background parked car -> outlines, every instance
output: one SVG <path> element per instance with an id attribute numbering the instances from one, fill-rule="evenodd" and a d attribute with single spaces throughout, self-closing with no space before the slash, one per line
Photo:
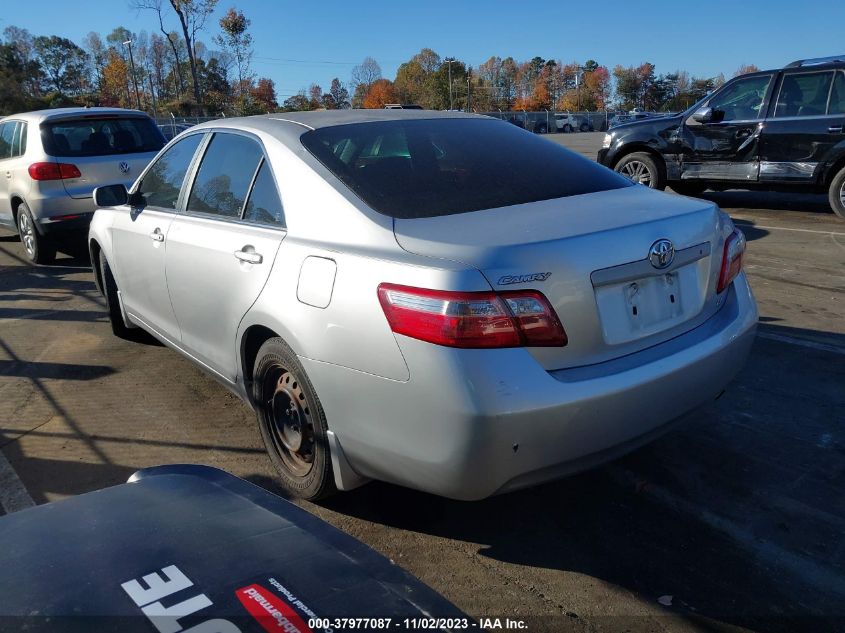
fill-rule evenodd
<path id="1" fill-rule="evenodd" d="M 708 188 L 719 190 L 735 188 L 827 193 L 831 210 L 845 220 L 845 55 L 826 58 L 796 61 L 783 68 L 744 74 L 731 80 L 680 115 L 654 117 L 615 128 L 606 136 L 598 157 L 599 162 L 643 184 L 660 189 L 668 185 L 681 194 L 696 195 Z"/>
<path id="2" fill-rule="evenodd" d="M 169 141 L 183 131 L 189 129 L 193 125 L 182 123 L 166 123 L 162 124 L 158 124 L 158 127 L 161 131 L 166 141 Z"/>
<path id="3" fill-rule="evenodd" d="M 99 185 L 120 182 L 129 187 L 165 143 L 161 132 L 149 116 L 141 111 L 106 108 L 62 108 L 18 114 L 0 119 L 0 168 L 6 175 L 0 179 L 0 225 L 19 231 L 26 256 L 32 263 L 47 263 L 54 259 L 57 247 L 68 234 L 84 234 L 95 209 L 92 190 Z"/>

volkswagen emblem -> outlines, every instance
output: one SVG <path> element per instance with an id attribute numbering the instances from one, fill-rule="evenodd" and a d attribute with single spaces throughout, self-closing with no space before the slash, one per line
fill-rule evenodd
<path id="1" fill-rule="evenodd" d="M 130 168 L 129 164 L 127 162 L 123 161 L 119 163 L 119 168 L 121 172 L 125 174 L 129 172 Z"/>
<path id="2" fill-rule="evenodd" d="M 659 239 L 650 248 L 648 258 L 653 267 L 660 269 L 668 267 L 674 259 L 675 251 L 674 247 L 671 241 L 667 239 Z"/>

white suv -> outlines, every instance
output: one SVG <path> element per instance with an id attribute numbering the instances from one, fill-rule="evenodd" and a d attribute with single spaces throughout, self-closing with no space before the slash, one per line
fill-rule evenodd
<path id="1" fill-rule="evenodd" d="M 568 113 L 556 113 L 554 116 L 556 128 L 558 132 L 572 132 L 578 129 L 578 126 L 574 116 Z"/>
<path id="2" fill-rule="evenodd" d="M 26 257 L 34 264 L 48 263 L 54 259 L 58 236 L 77 232 L 84 235 L 95 210 L 93 191 L 98 185 L 120 182 L 129 187 L 166 142 L 152 119 L 141 111 L 110 108 L 62 108 L 13 115 L 0 119 L 0 181 L 0 225 L 20 233 Z"/>

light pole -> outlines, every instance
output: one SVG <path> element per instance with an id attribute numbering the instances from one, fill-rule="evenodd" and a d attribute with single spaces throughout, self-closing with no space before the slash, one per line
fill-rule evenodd
<path id="1" fill-rule="evenodd" d="M 452 79 L 451 74 L 451 63 L 453 63 L 457 60 L 453 59 L 446 59 L 445 62 L 449 64 L 448 69 L 449 93 L 449 109 L 452 110 L 453 108 Z"/>
<path id="2" fill-rule="evenodd" d="M 137 82 L 135 71 L 134 60 L 132 52 L 132 40 L 128 40 L 122 43 L 128 46 L 129 53 L 130 59 L 130 64 L 132 77 L 136 99 L 137 109 L 141 111 L 141 106 L 138 87 Z"/>

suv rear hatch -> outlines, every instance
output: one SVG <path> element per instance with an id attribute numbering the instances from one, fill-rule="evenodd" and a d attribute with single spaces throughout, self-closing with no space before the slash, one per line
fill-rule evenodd
<path id="1" fill-rule="evenodd" d="M 150 118 L 141 115 L 105 114 L 100 113 L 59 119 L 50 119 L 42 124 L 42 135 L 46 152 L 58 162 L 71 163 L 79 169 L 81 177 L 62 180 L 66 193 L 74 198 L 91 198 L 94 188 L 103 185 L 123 183 L 129 189 L 141 172 L 163 146 L 164 139 L 160 131 Z"/>
<path id="2" fill-rule="evenodd" d="M 481 271 L 496 291 L 534 289 L 543 293 L 556 310 L 570 341 L 565 347 L 528 349 L 547 371 L 597 363 L 641 350 L 682 334 L 702 323 L 718 310 L 719 298 L 716 294 L 724 237 L 728 230 L 716 205 L 707 201 L 667 195 L 642 187 L 625 188 L 481 211 L 418 219 L 395 219 L 394 231 L 401 248 L 416 254 L 462 262 Z M 664 269 L 655 268 L 647 259 L 653 243 L 670 239 L 675 249 L 674 261 Z"/>

